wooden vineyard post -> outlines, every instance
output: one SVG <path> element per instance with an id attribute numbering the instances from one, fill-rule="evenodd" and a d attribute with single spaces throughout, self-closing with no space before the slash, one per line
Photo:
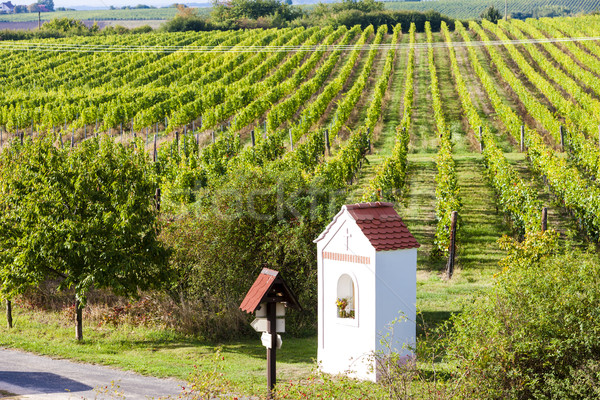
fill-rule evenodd
<path id="1" fill-rule="evenodd" d="M 214 144 L 216 140 L 215 137 L 215 132 L 214 130 L 211 132 L 212 142 Z"/>
<path id="2" fill-rule="evenodd" d="M 60 132 L 59 135 L 59 139 L 61 148 L 65 147 L 64 146 L 63 143 L 62 132 Z"/>
<path id="3" fill-rule="evenodd" d="M 564 152 L 565 150 L 564 130 L 564 128 L 561 124 L 559 128 L 560 138 L 561 152 Z"/>
<path id="4" fill-rule="evenodd" d="M 157 188 L 155 194 L 156 209 L 159 213 L 160 212 L 161 204 L 161 189 L 159 188 Z"/>
<path id="5" fill-rule="evenodd" d="M 480 145 L 480 152 L 483 152 L 484 150 L 484 145 L 483 138 L 482 127 L 480 126 L 479 125 L 478 129 Z"/>
<path id="6" fill-rule="evenodd" d="M 7 326 L 10 330 L 13 326 L 12 309 L 12 304 L 10 300 L 6 300 L 6 310 L 7 322 Z"/>
<path id="7" fill-rule="evenodd" d="M 84 124 L 84 140 L 87 139 L 87 124 Z"/>
<path id="8" fill-rule="evenodd" d="M 446 269 L 447 279 L 451 279 L 453 274 L 455 258 L 456 240 L 457 211 L 452 211 L 451 216 L 450 239 L 449 251 L 449 255 Z"/>
<path id="9" fill-rule="evenodd" d="M 154 136 L 153 153 L 153 162 L 156 162 L 157 158 L 157 135 L 155 132 Z"/>
<path id="10" fill-rule="evenodd" d="M 75 138 L 74 140 L 75 129 L 73 127 L 72 131 L 71 140 L 71 148 L 75 147 L 74 146 L 74 142 Z"/>
<path id="11" fill-rule="evenodd" d="M 543 207 L 542 210 L 542 219 L 541 223 L 542 227 L 542 232 L 548 231 L 547 230 L 547 214 L 548 210 L 547 207 Z"/>
<path id="12" fill-rule="evenodd" d="M 329 131 L 330 130 L 326 129 L 324 131 L 324 139 L 325 143 L 326 155 L 329 156 L 331 155 L 330 145 L 329 136 Z"/>
<path id="13" fill-rule="evenodd" d="M 187 141 L 186 139 L 187 135 L 187 131 L 185 131 L 183 138 L 183 153 L 186 157 L 187 155 Z"/>
<path id="14" fill-rule="evenodd" d="M 267 399 L 272 399 L 272 392 L 276 383 L 276 351 L 277 343 L 276 320 L 276 303 L 272 302 L 267 302 L 267 332 L 271 337 L 271 342 L 270 347 L 267 348 L 267 384 L 268 388 Z"/>
<path id="15" fill-rule="evenodd" d="M 520 148 L 521 152 L 525 152 L 525 132 L 524 125 L 521 125 L 520 130 Z"/>
<path id="16" fill-rule="evenodd" d="M 175 132 L 175 136 L 176 146 L 177 154 L 179 154 L 179 132 L 177 131 Z"/>
<path id="17" fill-rule="evenodd" d="M 291 149 L 292 152 L 294 148 L 294 147 L 292 131 L 292 129 L 289 129 L 289 137 Z"/>
<path id="18" fill-rule="evenodd" d="M 251 130 L 251 141 L 252 147 L 255 147 L 255 132 L 254 130 L 255 129 Z"/>

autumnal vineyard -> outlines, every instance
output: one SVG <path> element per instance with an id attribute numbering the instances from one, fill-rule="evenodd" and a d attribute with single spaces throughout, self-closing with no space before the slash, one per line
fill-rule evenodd
<path id="1" fill-rule="evenodd" d="M 429 242 L 434 252 L 448 252 L 450 213 L 464 209 L 452 148 L 459 139 L 467 141 L 469 152 L 482 155 L 482 172 L 496 197 L 488 199 L 501 211 L 517 236 L 541 230 L 541 207 L 552 207 L 542 195 L 549 189 L 553 203 L 559 206 L 588 238 L 596 242 L 600 235 L 600 188 L 596 182 L 600 172 L 600 41 L 581 38 L 598 38 L 598 16 L 587 17 L 471 23 L 465 26 L 458 21 L 453 32 L 443 22 L 441 31 L 418 33 L 411 27 L 370 28 L 307 28 L 194 33 L 155 33 L 140 35 L 54 39 L 25 42 L 0 41 L 0 84 L 0 145 L 6 147 L 8 141 L 53 134 L 57 143 L 74 145 L 96 135 L 111 135 L 121 141 L 142 144 L 157 163 L 166 211 L 173 211 L 196 200 L 194 190 L 215 184 L 214 176 L 224 176 L 231 165 L 260 166 L 269 163 L 301 165 L 306 174 L 325 183 L 330 191 L 345 190 L 345 200 L 382 200 L 403 203 L 411 194 L 408 179 L 411 154 L 424 152 L 416 129 L 425 129 L 435 145 L 435 232 L 421 239 Z M 417 109 L 429 116 L 427 124 L 418 127 L 412 116 Z M 542 187 L 529 182 L 525 175 L 543 180 Z M 417 67 L 427 69 L 426 81 L 416 73 Z M 515 160 L 505 155 L 523 153 L 527 158 Z M 461 111 L 451 110 L 448 104 L 460 104 Z M 439 68 L 449 68 L 449 75 L 440 75 Z M 390 109 L 391 99 L 397 98 L 396 109 Z"/>

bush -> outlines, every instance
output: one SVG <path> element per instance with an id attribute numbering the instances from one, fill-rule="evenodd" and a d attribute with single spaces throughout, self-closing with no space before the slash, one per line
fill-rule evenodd
<path id="1" fill-rule="evenodd" d="M 196 305 L 210 312 L 189 323 L 199 328 L 195 333 L 201 336 L 229 337 L 248 331 L 248 317 L 239 310 L 242 300 L 263 267 L 279 270 L 298 296 L 304 312 L 290 312 L 288 330 L 296 334 L 315 333 L 317 290 L 316 246 L 312 243 L 338 209 L 343 195 L 329 203 L 330 193 L 304 175 L 300 166 L 273 167 L 269 166 L 259 167 L 242 163 L 238 165 L 230 165 L 228 173 L 223 176 L 213 176 L 210 184 L 193 192 L 196 200 L 187 215 L 180 211 L 166 220 L 161 238 L 173 251 L 171 266 L 178 272 L 178 281 L 171 291 L 171 297 L 184 308 Z M 205 318 L 215 318 L 224 321 L 246 320 L 242 324 L 210 322 Z M 204 329 L 213 325 L 209 333 Z"/>
<path id="2" fill-rule="evenodd" d="M 208 31 L 216 29 L 211 23 L 200 17 L 196 16 L 185 17 L 183 16 L 177 16 L 172 19 L 168 21 L 163 25 L 162 29 L 168 32 L 199 31 Z"/>
<path id="3" fill-rule="evenodd" d="M 509 251 L 509 256 L 502 262 L 504 269 L 491 289 L 465 308 L 462 314 L 454 318 L 454 328 L 449 338 L 450 356 L 459 362 L 459 369 L 467 375 L 461 386 L 465 396 L 471 398 L 502 399 L 576 399 L 597 398 L 600 385 L 600 259 L 596 253 L 574 250 L 562 255 L 553 254 L 556 247 L 557 233 L 548 232 L 527 237 L 523 244 L 504 239 L 503 244 Z"/>
<path id="4" fill-rule="evenodd" d="M 487 20 L 493 23 L 496 23 L 503 18 L 503 16 L 494 6 L 490 6 L 484 10 L 480 15 L 480 18 L 483 19 Z"/>

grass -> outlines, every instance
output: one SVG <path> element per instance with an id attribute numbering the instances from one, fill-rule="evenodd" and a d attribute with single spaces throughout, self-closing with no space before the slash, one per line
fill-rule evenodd
<path id="1" fill-rule="evenodd" d="M 262 393 L 265 385 L 266 353 L 257 333 L 246 339 L 233 342 L 212 343 L 184 336 L 169 330 L 150 327 L 126 325 L 115 327 L 106 325 L 98 326 L 84 324 L 84 340 L 79 344 L 74 338 L 74 326 L 62 320 L 60 314 L 54 312 L 28 311 L 15 306 L 14 311 L 15 324 L 13 329 L 0 328 L 0 346 L 20 349 L 38 354 L 90 363 L 108 365 L 146 375 L 161 377 L 171 377 L 186 380 L 196 364 L 201 369 L 209 369 L 216 348 L 220 346 L 223 357 L 223 371 L 234 387 L 242 393 Z M 301 338 L 291 338 L 283 334 L 283 345 L 277 354 L 278 378 L 283 381 L 292 379 L 296 380 L 308 377 L 314 364 L 313 359 L 316 355 L 317 337 Z"/>

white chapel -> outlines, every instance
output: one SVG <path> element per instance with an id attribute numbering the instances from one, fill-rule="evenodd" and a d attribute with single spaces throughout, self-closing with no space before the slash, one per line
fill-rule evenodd
<path id="1" fill-rule="evenodd" d="M 390 203 L 377 202 L 345 205 L 315 242 L 318 250 L 318 359 L 324 372 L 334 374 L 343 373 L 357 378 L 376 381 L 377 375 L 372 355 L 376 351 L 385 351 L 380 341 L 383 335 L 390 332 L 390 323 L 401 316 L 403 321 L 394 325 L 390 348 L 402 356 L 410 357 L 411 353 L 406 347 L 414 344 L 416 340 L 416 279 L 417 249 L 419 245 Z"/>

